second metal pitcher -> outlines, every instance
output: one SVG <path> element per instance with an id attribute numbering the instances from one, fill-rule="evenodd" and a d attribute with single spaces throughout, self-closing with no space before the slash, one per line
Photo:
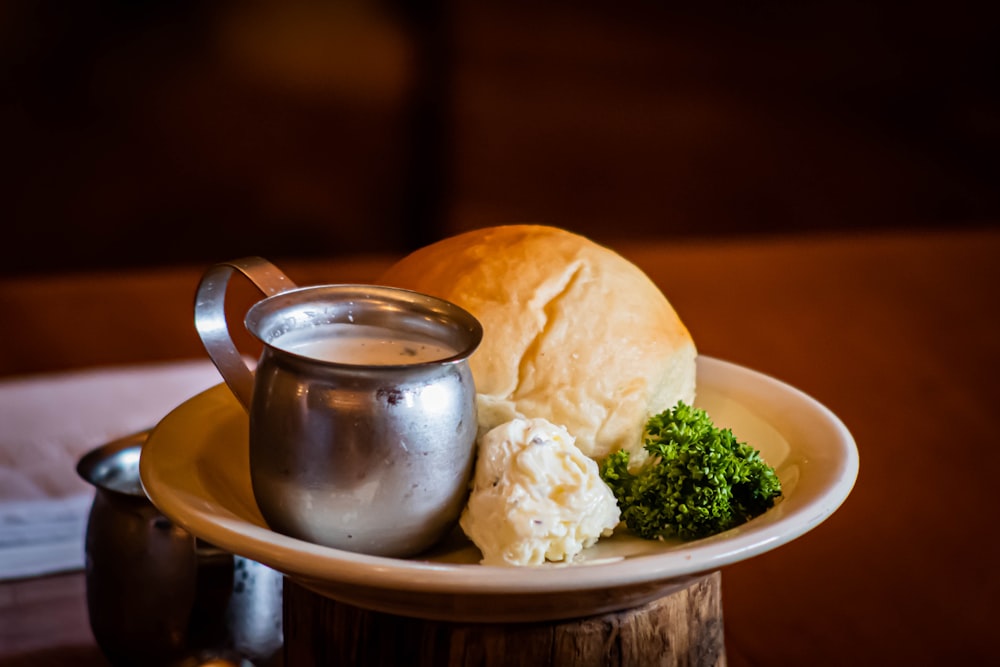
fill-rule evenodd
<path id="1" fill-rule="evenodd" d="M 171 666 L 202 664 L 237 664 L 271 667 L 282 663 L 283 632 L 282 611 L 283 576 L 275 570 L 207 544 L 168 519 L 149 500 L 141 487 L 138 466 L 147 431 L 113 441 L 87 453 L 77 464 L 78 474 L 95 487 L 95 496 L 89 513 L 85 540 L 87 604 L 91 630 L 104 655 L 115 665 Z"/>

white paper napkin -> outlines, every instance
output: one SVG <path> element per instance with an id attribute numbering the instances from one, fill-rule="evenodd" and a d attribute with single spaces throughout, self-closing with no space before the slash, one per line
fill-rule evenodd
<path id="1" fill-rule="evenodd" d="M 209 360 L 200 360 L 122 367 L 109 367 L 0 380 L 0 579 L 21 578 L 83 567 L 83 538 L 94 489 L 76 474 L 76 464 L 85 453 L 110 441 L 153 426 L 173 408 L 199 392 L 221 382 L 221 376 Z"/>

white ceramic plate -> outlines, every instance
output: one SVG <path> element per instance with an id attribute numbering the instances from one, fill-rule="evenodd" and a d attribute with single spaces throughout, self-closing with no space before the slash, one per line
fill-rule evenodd
<path id="1" fill-rule="evenodd" d="M 479 552 L 457 531 L 431 552 L 413 560 L 377 557 L 331 549 L 269 531 L 256 506 L 250 485 L 246 414 L 224 385 L 215 386 L 180 405 L 157 425 L 143 448 L 140 465 L 141 481 L 154 504 L 168 517 L 197 536 L 227 550 L 272 567 L 322 595 L 368 609 L 431 619 L 499 622 L 559 619 L 636 607 L 688 584 L 691 578 L 778 547 L 816 527 L 839 507 L 854 486 L 859 463 L 855 442 L 841 421 L 825 407 L 795 388 L 770 377 L 724 361 L 701 356 L 698 363 L 698 406 L 706 410 L 717 425 L 731 428 L 737 437 L 756 447 L 777 472 L 783 484 L 783 496 L 773 509 L 741 526 L 709 538 L 688 542 L 647 541 L 623 534 L 602 541 L 587 552 L 585 562 L 570 565 L 554 564 L 529 568 L 479 566 Z"/>

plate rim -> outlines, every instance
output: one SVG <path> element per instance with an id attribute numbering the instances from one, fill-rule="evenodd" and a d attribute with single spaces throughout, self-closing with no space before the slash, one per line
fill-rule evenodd
<path id="1" fill-rule="evenodd" d="M 856 482 L 860 460 L 855 440 L 839 417 L 810 395 L 770 375 L 715 357 L 698 355 L 698 383 L 727 375 L 753 384 L 759 391 L 744 395 L 752 403 L 765 404 L 775 396 L 791 397 L 827 428 L 839 448 L 833 460 L 838 465 L 829 471 L 830 482 L 826 489 L 788 517 L 756 526 L 753 521 L 712 537 L 676 545 L 667 551 L 602 562 L 575 564 L 548 564 L 536 567 L 512 567 L 393 558 L 354 553 L 318 545 L 282 535 L 244 520 L 235 522 L 217 520 L 174 497 L 154 467 L 174 423 L 200 402 L 231 399 L 233 406 L 240 407 L 222 382 L 199 393 L 172 409 L 152 430 L 140 456 L 140 478 L 149 498 L 165 516 L 198 537 L 235 554 L 261 562 L 293 578 L 322 583 L 440 594 L 528 594 L 601 589 L 679 579 L 707 572 L 768 552 L 813 530 L 837 510 L 848 497 Z M 782 531 L 773 528 L 794 523 L 794 529 Z M 250 526 L 240 531 L 229 523 Z"/>

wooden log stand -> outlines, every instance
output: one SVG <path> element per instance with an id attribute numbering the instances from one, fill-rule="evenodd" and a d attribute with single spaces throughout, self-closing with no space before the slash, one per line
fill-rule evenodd
<path id="1" fill-rule="evenodd" d="M 505 623 L 448 622 L 413 618 L 366 610 L 325 597 L 287 579 L 284 590 L 285 664 L 290 666 L 329 665 L 460 667 L 542 666 L 595 667 L 661 665 L 665 666 L 724 667 L 726 663 L 724 644 L 720 572 L 693 579 L 688 586 L 634 609 L 575 619 L 545 622 Z"/>

